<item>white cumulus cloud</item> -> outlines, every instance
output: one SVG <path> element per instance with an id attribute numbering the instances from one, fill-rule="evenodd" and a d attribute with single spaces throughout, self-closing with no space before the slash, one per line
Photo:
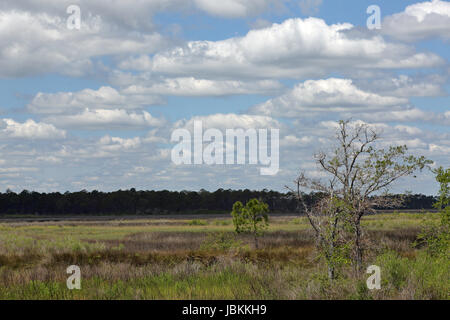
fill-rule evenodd
<path id="1" fill-rule="evenodd" d="M 189 119 L 180 120 L 174 123 L 174 128 L 184 128 L 193 129 L 195 121 L 201 121 L 204 128 L 216 128 L 220 130 L 232 129 L 236 129 L 240 128 L 245 129 L 259 129 L 280 128 L 281 124 L 276 120 L 268 116 L 241 114 L 228 113 L 230 114 L 223 114 L 215 114 L 204 116 L 195 116 Z"/>
<path id="2" fill-rule="evenodd" d="M 29 119 L 22 123 L 16 121 L 12 119 L 0 119 L 0 136 L 14 138 L 33 139 L 61 139 L 66 137 L 66 132 L 63 130 L 57 129 L 54 125 L 46 123 L 40 122 L 36 122 L 31 119 Z"/>
<path id="3" fill-rule="evenodd" d="M 108 86 L 98 88 L 98 90 L 86 89 L 76 92 L 43 93 L 39 92 L 26 107 L 30 112 L 42 114 L 68 113 L 82 110 L 86 108 L 93 109 L 114 109 L 118 108 L 129 109 L 136 109 L 148 105 L 157 104 L 161 104 L 163 100 L 154 95 L 124 95 L 113 88 Z"/>
<path id="4" fill-rule="evenodd" d="M 176 76 L 193 76 L 199 78 L 234 78 L 238 77 L 261 78 L 321 76 L 325 73 L 348 68 L 372 69 L 377 68 L 417 68 L 444 65 L 444 60 L 433 53 L 421 52 L 415 52 L 414 48 L 401 44 L 389 42 L 379 35 L 355 35 L 349 32 L 354 30 L 353 25 L 347 23 L 328 25 L 324 20 L 315 18 L 301 19 L 297 18 L 287 20 L 280 24 L 274 24 L 270 27 L 256 30 L 252 30 L 243 37 L 232 38 L 220 41 L 192 41 L 183 46 L 167 51 L 163 51 L 155 54 L 151 61 L 146 60 L 138 69 L 151 71 Z M 135 63 L 133 67 L 139 67 L 139 63 Z"/>
<path id="5" fill-rule="evenodd" d="M 258 114 L 269 115 L 279 117 L 298 117 L 309 113 L 322 112 L 336 112 L 377 110 L 390 108 L 407 103 L 408 99 L 389 96 L 381 96 L 377 94 L 361 90 L 354 85 L 350 79 L 344 79 L 330 78 L 323 80 L 309 80 L 297 85 L 291 90 L 283 95 L 272 99 L 264 103 L 251 108 L 251 113 Z"/>
<path id="6" fill-rule="evenodd" d="M 446 1 L 435 0 L 431 1 L 417 3 L 406 7 L 404 11 L 385 18 L 383 22 L 382 31 L 384 33 L 405 41 L 414 41 L 434 37 L 440 37 L 446 39 L 450 39 L 450 2 Z"/>
<path id="7" fill-rule="evenodd" d="M 87 108 L 81 113 L 73 115 L 59 115 L 47 117 L 46 121 L 61 127 L 68 127 L 76 129 L 92 129 L 90 130 L 135 128 L 156 127 L 160 126 L 164 124 L 164 120 L 154 117 L 149 113 L 145 111 L 139 112 L 132 112 L 122 109 L 115 109 L 111 110 L 107 109 L 101 109 L 91 110 Z"/>

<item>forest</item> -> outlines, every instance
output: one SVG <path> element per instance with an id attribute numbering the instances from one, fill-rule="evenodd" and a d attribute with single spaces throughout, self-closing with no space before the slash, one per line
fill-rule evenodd
<path id="1" fill-rule="evenodd" d="M 24 190 L 18 194 L 8 189 L 5 193 L 0 193 L 0 215 L 24 214 L 41 215 L 150 215 L 155 214 L 228 213 L 236 201 L 246 202 L 253 198 L 259 199 L 268 204 L 271 213 L 300 213 L 301 209 L 294 194 L 290 192 L 283 193 L 275 191 L 263 190 L 259 191 L 249 190 L 227 190 L 221 189 L 211 192 L 205 190 L 195 191 L 138 191 L 134 189 L 110 192 L 92 191 L 41 193 Z M 390 195 L 390 197 L 403 198 L 401 206 L 395 208 L 385 207 L 375 208 L 381 210 L 393 209 L 406 210 L 430 210 L 437 197 L 420 194 Z M 305 195 L 305 201 L 312 205 L 321 197 L 321 193 L 310 193 Z"/>

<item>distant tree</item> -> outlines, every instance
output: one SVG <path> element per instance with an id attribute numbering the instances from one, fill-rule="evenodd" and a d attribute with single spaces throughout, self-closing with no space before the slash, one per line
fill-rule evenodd
<path id="1" fill-rule="evenodd" d="M 340 120 L 336 134 L 337 143 L 330 154 L 321 152 L 315 155 L 315 159 L 321 172 L 325 178 L 321 179 L 309 178 L 302 172 L 295 181 L 297 198 L 301 204 L 316 234 L 319 243 L 327 238 L 327 233 L 331 232 L 332 237 L 342 234 L 344 229 L 352 234 L 353 260 L 356 270 L 362 271 L 363 251 L 361 220 L 364 215 L 375 211 L 375 207 L 396 207 L 401 204 L 402 198 L 386 197 L 390 186 L 400 178 L 411 175 L 432 162 L 422 157 L 407 155 L 407 146 L 392 146 L 387 149 L 377 148 L 376 143 L 380 136 L 368 124 L 351 124 L 349 120 L 345 121 Z M 307 189 L 324 194 L 328 200 L 319 202 L 319 205 L 307 205 L 302 189 Z M 329 230 L 330 222 L 333 227 Z M 328 223 L 323 223 L 324 218 Z"/>
<path id="2" fill-rule="evenodd" d="M 25 190 L 17 194 L 8 189 L 6 193 L 0 193 L 0 214 L 25 214 L 36 213 L 49 215 L 106 214 L 119 215 L 143 213 L 141 214 L 164 213 L 172 214 L 198 211 L 211 212 L 227 211 L 237 201 L 246 202 L 251 199 L 256 198 L 268 204 L 272 212 L 279 212 L 290 213 L 294 212 L 298 206 L 297 198 L 293 192 L 281 193 L 275 191 L 231 190 L 224 190 L 220 189 L 215 192 L 204 191 L 201 193 L 193 191 L 140 191 L 131 189 L 108 192 L 94 191 L 41 193 Z M 435 197 L 420 195 L 406 195 L 401 209 L 431 209 L 436 201 Z M 303 195 L 308 206 L 316 205 L 321 198 L 321 192 L 313 192 Z M 376 210 L 384 210 L 389 208 L 379 205 Z M 392 195 L 393 198 L 398 198 L 402 195 Z"/>
<path id="3" fill-rule="evenodd" d="M 258 248 L 258 237 L 264 233 L 268 227 L 268 215 L 269 209 L 267 204 L 263 202 L 256 199 L 252 199 L 247 202 L 245 206 L 239 201 L 235 202 L 231 213 L 236 233 L 247 233 L 252 234 L 254 239 L 255 247 Z"/>

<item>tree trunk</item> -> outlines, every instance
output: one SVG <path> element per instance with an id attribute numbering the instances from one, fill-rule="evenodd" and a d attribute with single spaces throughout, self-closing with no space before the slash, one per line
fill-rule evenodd
<path id="1" fill-rule="evenodd" d="M 355 225 L 355 269 L 357 273 L 361 273 L 363 268 L 363 250 L 361 241 L 362 233 L 362 232 L 360 224 L 360 219 L 358 219 Z"/>
<path id="2" fill-rule="evenodd" d="M 255 232 L 254 236 L 255 248 L 258 249 L 259 249 L 258 242 L 257 234 Z"/>
<path id="3" fill-rule="evenodd" d="M 335 269 L 333 265 L 329 264 L 328 267 L 328 274 L 329 280 L 334 280 L 335 278 Z"/>
<path id="4" fill-rule="evenodd" d="M 329 251 L 326 255 L 328 267 L 328 276 L 330 281 L 334 280 L 335 278 L 335 268 L 334 259 L 333 254 L 334 256 L 334 251 L 335 247 L 333 241 L 329 246 Z"/>

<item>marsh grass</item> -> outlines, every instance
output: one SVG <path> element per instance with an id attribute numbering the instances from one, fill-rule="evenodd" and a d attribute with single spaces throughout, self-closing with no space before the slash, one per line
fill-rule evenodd
<path id="1" fill-rule="evenodd" d="M 449 273 L 449 261 L 441 258 L 428 256 L 425 250 L 414 248 L 413 244 L 423 222 L 433 221 L 438 217 L 433 214 L 428 215 L 396 213 L 370 216 L 364 220 L 370 248 L 366 263 L 379 265 L 382 269 L 382 291 L 369 291 L 365 284 L 366 278 L 356 276 L 351 268 L 343 268 L 339 273 L 337 280 L 331 283 L 326 276 L 325 267 L 315 251 L 313 237 L 305 218 L 279 217 L 272 218 L 270 230 L 261 238 L 259 250 L 254 249 L 252 238 L 247 235 L 234 235 L 230 219 L 184 220 L 144 220 L 134 221 L 16 223 L 0 224 L 0 299 L 259 299 L 449 299 L 450 286 Z M 82 274 L 82 289 L 70 291 L 66 286 L 66 268 L 73 264 L 80 265 Z"/>

